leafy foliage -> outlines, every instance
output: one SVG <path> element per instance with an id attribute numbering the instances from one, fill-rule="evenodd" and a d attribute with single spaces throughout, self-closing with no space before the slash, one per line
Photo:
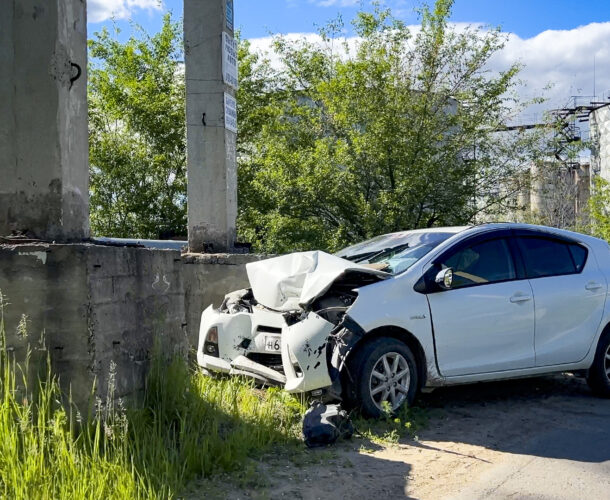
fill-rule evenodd
<path id="1" fill-rule="evenodd" d="M 157 238 L 163 236 L 182 235 L 186 234 L 186 163 L 184 102 L 185 90 L 181 59 L 181 26 L 172 22 L 168 13 L 158 34 L 149 36 L 140 30 L 125 43 L 121 43 L 105 29 L 94 35 L 94 39 L 89 41 L 89 53 L 92 60 L 89 70 L 89 129 L 91 177 L 91 226 L 93 234 L 104 236 Z"/>
<path id="2" fill-rule="evenodd" d="M 321 43 L 276 36 L 272 48 L 273 63 L 242 40 L 239 45 L 240 87 L 237 93 L 239 134 L 237 144 L 239 196 L 238 231 L 241 241 L 253 242 L 255 250 L 272 253 L 315 248 L 333 250 L 374 235 L 402 229 L 466 223 L 492 217 L 515 205 L 515 194 L 523 188 L 522 169 L 541 153 L 537 132 L 511 133 L 498 131 L 527 104 L 514 97 L 518 65 L 511 65 L 498 74 L 487 70 L 490 59 L 502 48 L 505 38 L 499 30 L 473 27 L 458 30 L 448 25 L 452 0 L 437 0 L 433 7 L 421 8 L 421 29 L 411 31 L 388 10 L 376 7 L 373 12 L 360 12 L 354 22 L 356 40 L 341 39 L 343 25 L 340 19 L 319 31 Z M 104 30 L 89 43 L 94 62 L 90 70 L 90 137 L 92 230 L 99 235 L 151 237 L 186 234 L 184 79 L 179 60 L 181 40 L 179 27 L 166 16 L 161 32 L 150 37 L 141 32 L 122 44 Z"/>
<path id="3" fill-rule="evenodd" d="M 267 82 L 256 87 L 268 97 L 258 116 L 264 116 L 255 135 L 240 133 L 241 153 L 239 160 L 239 229 L 243 239 L 253 242 L 259 251 L 278 252 L 312 248 L 333 249 L 377 234 L 404 229 L 466 223 L 494 212 L 513 200 L 519 172 L 537 154 L 535 134 L 511 134 L 497 132 L 522 105 L 512 96 L 519 67 L 513 64 L 497 75 L 485 70 L 490 59 L 504 44 L 504 35 L 498 30 L 467 28 L 459 31 L 448 26 L 451 0 L 438 0 L 433 8 L 423 7 L 421 30 L 413 32 L 387 10 L 377 7 L 373 13 L 360 12 L 353 25 L 359 38 L 351 44 L 337 36 L 343 28 L 340 20 L 320 32 L 322 45 L 302 39 L 296 42 L 277 35 L 272 49 L 282 68 L 275 70 L 264 60 L 257 61 Z M 240 111 L 240 120 L 250 119 L 249 110 Z"/>
<path id="4" fill-rule="evenodd" d="M 610 241 L 610 183 L 602 177 L 598 176 L 594 179 L 593 187 L 589 201 L 589 212 L 591 233 L 595 236 Z"/>

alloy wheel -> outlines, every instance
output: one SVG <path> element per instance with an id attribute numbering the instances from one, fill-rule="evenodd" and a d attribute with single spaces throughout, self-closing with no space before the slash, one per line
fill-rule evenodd
<path id="1" fill-rule="evenodd" d="M 383 411 L 384 407 L 383 401 L 387 401 L 392 411 L 400 407 L 407 398 L 410 386 L 411 377 L 408 363 L 404 356 L 396 352 L 390 352 L 382 355 L 375 364 L 370 376 L 369 387 L 371 396 L 376 406 Z M 610 363 L 610 352 L 607 356 L 607 363 Z M 610 372 L 610 365 L 607 372 Z"/>
<path id="2" fill-rule="evenodd" d="M 604 365 L 605 372 L 606 376 L 610 382 L 610 344 L 607 349 L 605 354 Z"/>

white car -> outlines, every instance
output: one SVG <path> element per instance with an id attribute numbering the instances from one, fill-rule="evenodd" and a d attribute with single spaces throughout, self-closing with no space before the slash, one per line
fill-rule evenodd
<path id="1" fill-rule="evenodd" d="M 219 310 L 209 306 L 202 315 L 197 356 L 199 365 L 209 371 L 252 376 L 265 383 L 282 385 L 288 392 L 302 392 L 330 400 L 341 400 L 371 416 L 412 402 L 417 392 L 441 386 L 538 375 L 556 372 L 584 372 L 592 389 L 601 396 L 610 397 L 610 303 L 606 300 L 610 275 L 610 249 L 607 242 L 587 235 L 540 226 L 501 223 L 466 227 L 453 227 L 399 232 L 381 236 L 330 255 L 323 252 L 299 252 L 246 265 L 251 288 L 228 294 Z"/>

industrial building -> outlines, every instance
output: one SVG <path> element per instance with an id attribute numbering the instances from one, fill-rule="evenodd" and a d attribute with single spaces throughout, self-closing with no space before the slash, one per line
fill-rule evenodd
<path id="1" fill-rule="evenodd" d="M 610 89 L 599 98 L 595 97 L 573 96 L 566 107 L 551 111 L 554 117 L 562 125 L 557 134 L 557 149 L 549 154 L 548 159 L 531 165 L 524 186 L 517 196 L 515 211 L 509 215 L 516 219 L 539 221 L 549 225 L 568 228 L 579 227 L 586 223 L 588 202 L 596 177 L 610 181 Z M 588 144 L 590 155 L 575 159 L 565 154 L 565 147 L 576 141 L 582 141 Z M 512 131 L 547 126 L 539 123 L 509 127 Z"/>

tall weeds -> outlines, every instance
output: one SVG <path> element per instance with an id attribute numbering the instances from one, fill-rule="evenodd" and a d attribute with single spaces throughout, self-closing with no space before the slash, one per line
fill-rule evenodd
<path id="1" fill-rule="evenodd" d="M 103 498 L 173 498 L 191 480 L 199 476 L 209 476 L 218 471 L 231 471 L 241 466 L 247 457 L 262 452 L 271 445 L 296 441 L 303 407 L 297 400 L 278 390 L 258 391 L 248 382 L 238 379 L 216 380 L 204 376 L 181 360 L 175 360 L 168 365 L 158 356 L 153 356 L 143 404 L 136 408 L 125 408 L 114 395 L 113 373 L 110 374 L 109 392 L 104 401 L 98 400 L 90 414 L 82 416 L 70 399 L 63 396 L 57 377 L 53 375 L 49 358 L 43 361 L 46 371 L 42 376 L 28 377 L 31 351 L 20 365 L 7 347 L 2 300 L 0 296 L 0 497 L 17 499 L 58 498 L 98 499 Z"/>

